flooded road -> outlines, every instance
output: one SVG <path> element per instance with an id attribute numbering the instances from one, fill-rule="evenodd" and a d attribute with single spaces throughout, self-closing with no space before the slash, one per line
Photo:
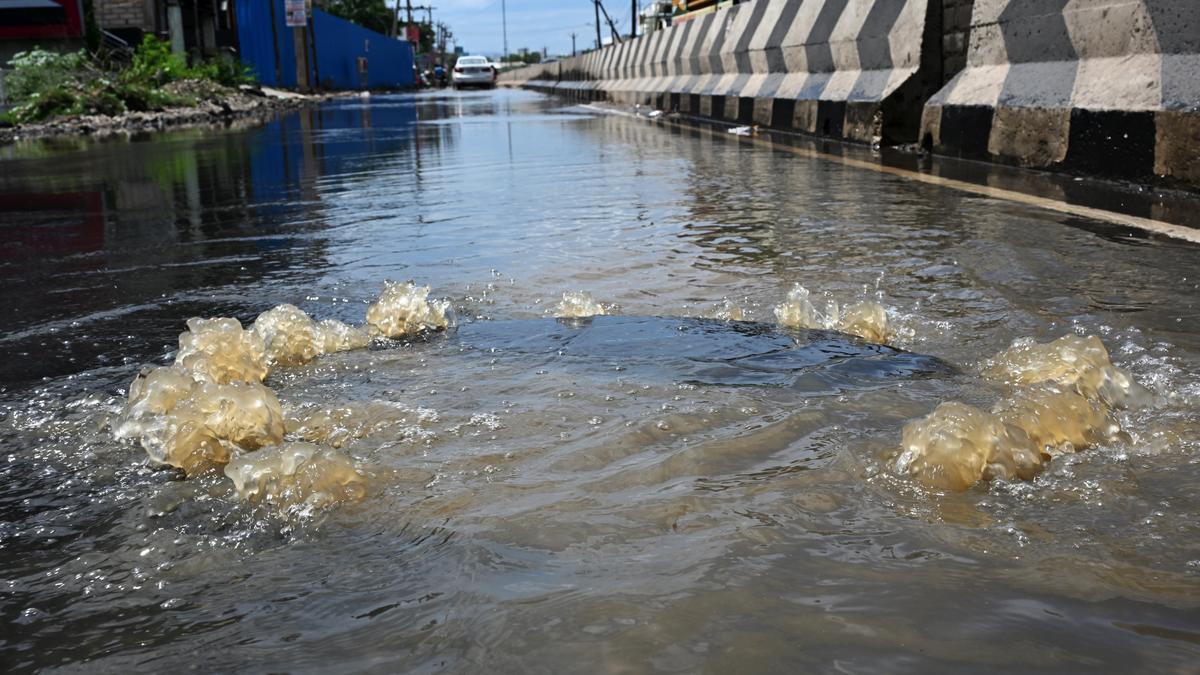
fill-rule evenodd
<path id="1" fill-rule="evenodd" d="M 736 138 L 574 108 L 522 91 L 343 99 L 254 128 L 181 132 L 105 143 L 67 141 L 0 148 L 0 347 L 0 659 L 5 671 L 502 672 L 1195 672 L 1200 645 L 1200 246 L 744 143 Z M 288 509 L 281 499 L 244 500 L 237 489 L 256 466 L 183 472 L 150 465 L 157 416 L 120 439 L 129 389 L 138 373 L 173 364 L 188 318 L 234 317 L 258 336 L 262 313 L 284 303 L 370 333 L 371 345 L 321 350 L 210 393 L 262 383 L 279 402 L 275 431 L 353 463 L 355 499 Z M 897 467 L 905 426 L 951 401 L 1006 415 L 1017 384 L 991 376 L 1015 339 L 1044 343 L 1069 335 L 1099 337 L 1116 367 L 1146 392 L 1136 405 L 1089 399 L 1079 404 L 1120 427 L 1055 452 L 1035 476 L 981 481 L 962 491 L 932 487 Z M 441 331 L 392 331 L 374 304 L 390 280 L 430 287 L 427 307 Z"/>

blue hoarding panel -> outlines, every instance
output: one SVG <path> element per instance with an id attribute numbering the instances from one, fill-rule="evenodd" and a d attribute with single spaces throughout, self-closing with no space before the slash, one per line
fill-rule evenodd
<path id="1" fill-rule="evenodd" d="M 314 9 L 308 33 L 309 59 L 315 61 L 315 68 L 310 64 L 310 81 L 326 89 L 394 88 L 410 87 L 414 84 L 412 47 L 409 42 L 392 39 L 321 11 Z M 285 25 L 284 0 L 241 0 L 236 3 L 236 10 L 240 55 L 244 64 L 250 66 L 262 85 L 290 88 L 296 87 L 295 30 Z"/>
<path id="2" fill-rule="evenodd" d="M 235 3 L 240 58 L 244 64 L 251 67 L 261 84 L 275 87 L 294 88 L 296 84 L 295 49 L 293 39 L 293 29 L 286 26 L 282 0 L 240 0 Z"/>
<path id="3" fill-rule="evenodd" d="M 328 89 L 388 88 L 406 87 L 414 85 L 413 61 L 411 45 L 406 41 L 393 39 L 318 10 L 314 10 L 312 20 L 316 43 L 318 75 L 321 86 Z M 365 59 L 365 74 L 359 71 L 359 58 Z"/>

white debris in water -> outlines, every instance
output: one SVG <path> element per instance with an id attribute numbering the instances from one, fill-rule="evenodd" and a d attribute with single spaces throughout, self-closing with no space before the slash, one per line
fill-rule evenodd
<path id="1" fill-rule="evenodd" d="M 563 293 L 562 299 L 554 311 L 554 316 L 562 318 L 582 318 L 607 314 L 604 306 L 593 298 L 590 294 L 580 291 L 569 291 Z"/>
<path id="2" fill-rule="evenodd" d="M 386 282 L 384 290 L 376 302 L 369 305 L 366 316 L 366 321 L 370 329 L 390 338 L 397 338 L 418 333 L 422 331 L 444 329 L 450 325 L 449 310 L 449 302 L 442 300 L 428 300 L 429 286 L 418 287 L 412 281 L 402 283 Z"/>

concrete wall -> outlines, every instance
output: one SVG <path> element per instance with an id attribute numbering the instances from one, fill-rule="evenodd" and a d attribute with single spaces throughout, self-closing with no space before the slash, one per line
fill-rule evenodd
<path id="1" fill-rule="evenodd" d="M 535 66 L 504 74 L 502 81 L 521 81 L 532 88 L 590 98 L 673 107 L 685 112 L 746 123 L 750 122 L 866 142 L 881 138 L 892 143 L 916 140 L 920 122 L 920 104 L 941 85 L 940 38 L 941 0 L 753 0 L 640 38 L 546 66 Z"/>
<path id="2" fill-rule="evenodd" d="M 1144 180 L 1159 176 L 1200 188 L 1200 0 L 755 0 L 629 42 L 545 66 L 534 66 L 502 75 L 501 80 L 580 98 L 647 104 L 722 120 L 759 124 L 857 141 L 922 142 L 937 153 L 1029 166 Z"/>
<path id="3" fill-rule="evenodd" d="M 102 28 L 108 30 L 133 28 L 148 31 L 154 29 L 154 17 L 153 6 L 149 0 L 93 0 L 93 8 L 97 24 Z"/>
<path id="4" fill-rule="evenodd" d="M 972 17 L 967 67 L 929 101 L 923 117 L 922 136 L 935 152 L 1003 161 L 1028 166 L 1064 169 L 1134 178 L 1165 176 L 1200 186 L 1200 0 L 976 0 Z"/>
<path id="5" fill-rule="evenodd" d="M 940 0 L 942 7 L 942 71 L 944 83 L 966 68 L 973 6 L 975 0 Z"/>

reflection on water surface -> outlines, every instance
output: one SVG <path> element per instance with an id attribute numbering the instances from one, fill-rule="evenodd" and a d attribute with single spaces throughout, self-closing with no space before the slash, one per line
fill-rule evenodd
<path id="1" fill-rule="evenodd" d="M 377 96 L 290 114 L 259 128 L 183 132 L 100 144 L 63 142 L 7 147 L 0 177 L 1 293 L 0 546 L 4 662 L 12 672 L 51 668 L 141 671 L 185 667 L 299 670 L 528 671 L 778 671 L 1085 670 L 1188 672 L 1200 653 L 1200 432 L 1199 249 L 1165 240 L 1134 239 L 1061 216 L 691 132 L 587 113 L 521 91 L 455 95 Z M 333 448 L 362 470 L 364 499 L 299 513 L 239 499 L 233 482 L 216 470 L 187 478 L 149 466 L 137 441 L 115 442 L 111 426 L 139 369 L 170 364 L 187 318 L 228 316 L 248 327 L 262 311 L 289 302 L 313 318 L 360 326 L 385 280 L 413 280 L 453 305 L 457 328 L 304 359 L 282 346 L 265 383 L 277 393 L 288 439 Z M 1021 337 L 1044 343 L 1067 334 L 1099 335 L 1117 366 L 1155 395 L 1153 405 L 1116 410 L 1123 436 L 1053 460 L 1031 481 L 996 481 L 941 495 L 893 471 L 904 425 L 953 400 L 986 410 L 1009 394 L 983 363 Z M 817 298 L 884 311 L 891 348 L 828 332 L 777 328 L 775 311 L 799 282 Z M 556 321 L 566 293 L 584 292 L 611 317 Z M 270 459 L 282 474 L 315 456 L 302 444 Z"/>

